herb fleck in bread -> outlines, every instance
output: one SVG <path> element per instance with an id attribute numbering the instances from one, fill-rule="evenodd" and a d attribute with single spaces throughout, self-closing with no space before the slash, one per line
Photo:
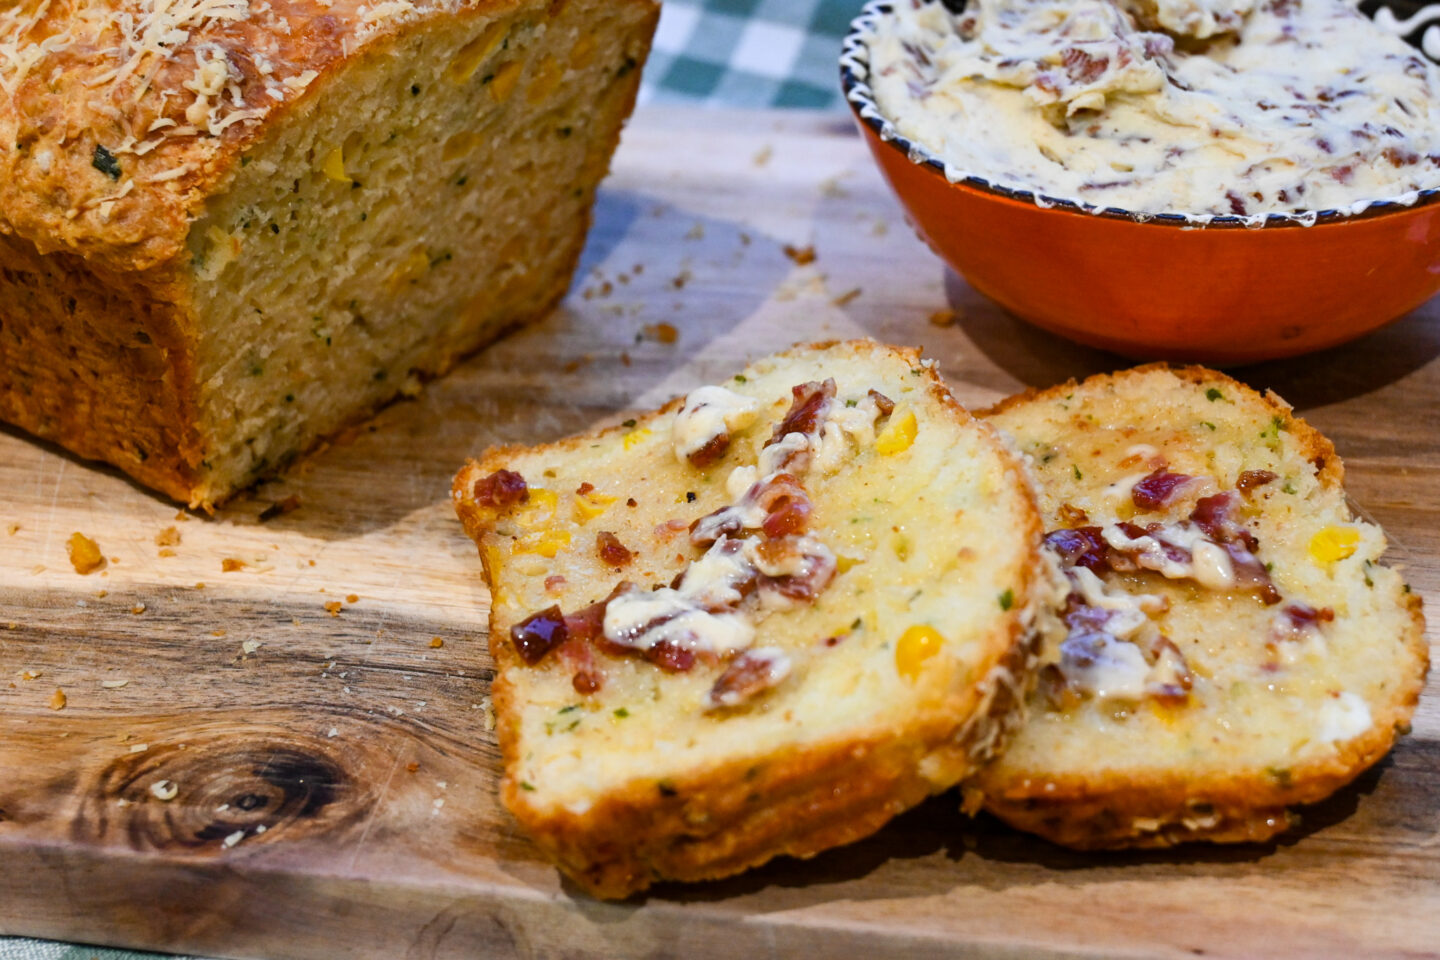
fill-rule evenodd
<path id="1" fill-rule="evenodd" d="M 595 192 L 632 104 L 659 7 L 651 0 L 212 0 L 78 0 L 72 3 L 19 0 L 0 5 L 0 417 L 88 457 L 107 460 L 146 484 L 196 506 L 216 503 L 515 325 L 542 313 L 564 293 L 583 241 Z"/>
<path id="2" fill-rule="evenodd" d="M 1005 755 L 977 778 L 968 797 L 1018 827 L 1074 847 L 1163 846 L 1188 840 L 1251 841 L 1267 839 L 1290 825 L 1287 808 L 1324 798 L 1382 757 L 1408 724 L 1428 667 L 1420 602 L 1395 572 L 1378 563 L 1386 545 L 1382 530 L 1351 515 L 1342 485 L 1344 469 L 1331 444 L 1273 394 L 1262 395 L 1212 370 L 1151 366 L 1011 398 L 984 415 L 1034 460 L 1042 512 L 1071 583 L 1063 642 L 1048 643 L 1028 722 Z"/>
<path id="3" fill-rule="evenodd" d="M 535 448 L 495 448 L 460 472 L 453 487 L 458 513 L 480 549 L 492 594 L 491 645 L 498 667 L 493 696 L 505 766 L 503 802 L 566 873 L 598 897 L 623 897 L 662 879 L 698 880 L 731 874 L 781 854 L 804 856 L 869 835 L 897 813 L 958 782 L 994 751 L 1013 722 L 1034 653 L 1033 618 L 1054 593 L 1053 572 L 1039 548 L 1040 524 L 1023 471 L 994 433 L 959 407 L 919 353 L 862 342 L 803 347 L 757 362 L 720 388 L 708 386 L 623 426 Z"/>

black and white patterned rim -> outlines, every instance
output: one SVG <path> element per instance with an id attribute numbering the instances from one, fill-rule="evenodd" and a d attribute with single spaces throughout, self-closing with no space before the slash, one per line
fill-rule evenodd
<path id="1" fill-rule="evenodd" d="M 868 0 L 844 39 L 839 61 L 843 95 L 863 124 L 875 132 L 882 141 L 904 153 L 911 162 L 924 166 L 949 180 L 1004 197 L 1027 202 L 1043 209 L 1055 208 L 1141 223 L 1254 229 L 1279 226 L 1310 226 L 1378 215 L 1436 201 L 1440 196 L 1440 187 L 1414 191 L 1399 197 L 1359 202 L 1350 207 L 1291 213 L 1269 213 L 1250 216 L 1170 213 L 1142 214 L 1116 207 L 1103 207 L 1068 198 L 1055 197 L 1025 188 L 1007 186 L 966 171 L 954 170 L 926 147 L 905 137 L 880 111 L 869 83 L 870 71 L 869 44 L 881 19 L 893 11 L 893 0 Z M 1397 21 L 1390 7 L 1380 0 L 1369 0 L 1361 6 L 1379 9 L 1374 18 L 1383 28 L 1409 39 L 1412 32 L 1423 42 L 1432 42 L 1440 54 L 1440 4 L 1433 6 L 1413 0 L 1407 1 L 1421 8 L 1412 18 Z M 1392 4 L 1408 0 L 1390 0 Z"/>

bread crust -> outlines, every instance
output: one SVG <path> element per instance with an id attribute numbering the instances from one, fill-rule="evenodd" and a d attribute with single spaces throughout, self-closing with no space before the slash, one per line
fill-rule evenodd
<path id="1" fill-rule="evenodd" d="M 947 705 L 945 712 L 896 736 L 887 732 L 859 740 L 790 748 L 772 756 L 717 764 L 670 780 L 662 793 L 653 778 L 642 778 L 604 795 L 583 813 L 537 807 L 516 775 L 521 746 L 520 713 L 511 676 L 522 664 L 508 637 L 509 626 L 491 605 L 490 648 L 497 665 L 492 695 L 505 770 L 501 798 L 537 843 L 570 878 L 596 898 L 624 898 L 662 880 L 699 881 L 730 875 L 784 854 L 804 858 L 873 833 L 891 818 L 958 780 L 1003 748 L 1004 740 L 1023 723 L 1023 706 L 1039 652 L 1040 636 L 1034 621 L 1055 590 L 1046 564 L 1038 551 L 1023 575 L 1013 612 L 1002 619 L 998 633 L 978 641 L 996 652 L 985 677 Z M 501 576 L 494 545 L 494 512 L 478 507 L 469 495 L 476 481 L 535 448 L 514 445 L 491 448 L 457 474 L 452 492 L 459 517 L 478 547 L 492 590 Z M 614 427 L 540 447 L 556 457 L 581 451 L 597 437 L 643 428 L 680 407 L 683 396 L 625 427 Z M 971 419 L 928 366 L 928 395 L 959 417 Z M 782 355 L 849 345 L 865 351 L 889 349 L 865 340 L 851 344 L 821 343 L 800 345 Z M 1038 544 L 1041 517 L 1033 511 L 1016 535 Z M 1012 460 L 1008 472 L 1016 489 L 1028 488 L 1022 465 Z M 950 771 L 943 785 L 920 771 L 938 769 Z M 979 422 L 1000 451 L 1000 437 Z M 919 351 L 904 351 L 916 365 Z"/>
<path id="2" fill-rule="evenodd" d="M 1261 770 L 1238 770 L 1221 777 L 1194 778 L 1179 768 L 1148 772 L 1144 777 L 1108 771 L 1077 777 L 989 766 L 969 787 L 968 806 L 972 811 L 981 806 L 1014 826 L 1075 849 L 1166 847 L 1189 841 L 1260 842 L 1287 830 L 1296 820 L 1292 807 L 1322 800 L 1355 779 L 1389 752 L 1399 734 L 1406 732 L 1430 667 L 1421 597 L 1407 591 L 1399 597 L 1407 625 L 1399 641 L 1419 668 L 1399 678 L 1402 684 L 1385 704 L 1369 704 L 1374 722 L 1365 734 L 1339 744 L 1334 754 L 1288 766 L 1286 776 L 1278 778 Z M 1123 371 L 1014 395 L 976 414 L 987 419 L 1034 402 L 1052 401 L 1097 384 L 1143 378 L 1161 370 L 1195 386 L 1214 387 L 1253 398 L 1279 419 L 1315 469 L 1315 477 L 1325 490 L 1341 490 L 1345 468 L 1331 441 L 1295 414 L 1289 404 L 1272 392 L 1260 393 L 1219 372 L 1202 367 L 1154 363 Z"/>
<path id="3" fill-rule="evenodd" d="M 146 52 L 133 72 L 115 20 L 122 11 L 140 17 L 135 0 L 78 0 L 73 4 L 21 0 L 0 8 L 0 46 L 11 31 L 24 68 L 0 54 L 0 418 L 86 457 L 107 461 L 144 484 L 194 507 L 212 508 L 238 490 L 212 489 L 205 478 L 197 352 L 200 336 L 189 235 L 210 199 L 229 190 L 245 156 L 289 124 L 301 123 L 334 74 L 371 58 L 389 56 L 405 33 L 434 21 L 503 16 L 535 0 L 274 0 L 236 20 L 213 16 L 180 24 L 189 37 L 162 57 Z M 461 359 L 509 330 L 542 316 L 564 297 L 594 212 L 587 206 L 564 272 L 542 293 L 543 308 L 484 324 L 459 321 L 465 339 L 441 345 L 412 372 L 422 380 L 445 373 Z M 193 89 L 197 59 L 220 51 L 244 77 L 241 102 L 233 102 L 232 90 L 209 100 Z M 225 108 L 210 118 L 221 130 L 170 136 L 179 126 L 195 126 L 186 111 L 202 101 Z M 606 138 L 596 138 L 590 160 L 601 177 L 621 135 L 618 123 Z M 620 80 L 621 119 L 630 113 L 639 90 L 640 70 Z M 647 12 L 641 29 L 648 38 L 660 13 L 654 0 L 624 0 Z M 371 416 L 388 399 L 353 411 L 329 436 Z M 250 484 L 279 471 L 305 449 L 247 479 Z M 101 148 L 117 163 L 118 177 L 98 168 Z M 470 316 L 486 316 L 487 291 L 477 293 Z M 550 0 L 553 15 L 567 0 Z"/>

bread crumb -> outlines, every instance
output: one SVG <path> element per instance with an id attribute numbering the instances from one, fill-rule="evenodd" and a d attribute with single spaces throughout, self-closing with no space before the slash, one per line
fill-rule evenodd
<path id="1" fill-rule="evenodd" d="M 227 632 L 224 628 L 212 631 L 211 635 L 214 637 L 222 637 L 226 636 Z"/>
<path id="2" fill-rule="evenodd" d="M 16 673 L 22 681 L 31 681 L 39 678 L 43 675 L 43 671 L 37 670 L 23 670 Z"/>
<path id="3" fill-rule="evenodd" d="M 798 247 L 788 244 L 783 247 L 784 254 L 796 264 L 802 266 L 812 263 L 816 260 L 816 252 L 813 246 Z"/>
<path id="4" fill-rule="evenodd" d="M 704 238 L 705 234 L 705 229 L 702 222 L 697 221 L 686 234 L 685 239 L 690 240 L 699 240 Z"/>
<path id="5" fill-rule="evenodd" d="M 177 528 L 172 525 L 162 530 L 154 536 L 154 540 L 155 544 L 160 547 L 169 547 L 181 544 L 181 536 Z"/>
<path id="6" fill-rule="evenodd" d="M 121 689 L 128 685 L 129 679 L 116 679 L 114 680 L 104 680 L 100 682 L 101 689 Z"/>
<path id="7" fill-rule="evenodd" d="M 22 528 L 20 524 L 12 522 L 7 525 L 7 532 L 9 536 L 14 536 Z"/>
<path id="8" fill-rule="evenodd" d="M 177 512 L 174 518 L 176 521 L 183 522 L 188 522 L 192 518 L 184 511 L 182 510 Z"/>
<path id="9" fill-rule="evenodd" d="M 202 590 L 206 588 L 206 583 L 202 581 L 203 582 L 198 582 L 194 585 L 194 589 L 198 590 Z"/>
<path id="10" fill-rule="evenodd" d="M 679 332 L 675 326 L 667 322 L 647 325 L 643 328 L 644 335 L 662 344 L 673 344 L 678 340 Z"/>
<path id="11" fill-rule="evenodd" d="M 256 652 L 262 644 L 259 640 L 249 639 L 242 642 L 241 646 L 242 654 L 247 656 Z"/>
<path id="12" fill-rule="evenodd" d="M 139 743 L 130 746 L 129 751 L 132 754 L 142 753 L 148 750 L 148 743 Z"/>
<path id="13" fill-rule="evenodd" d="M 72 565 L 78 574 L 87 575 L 104 566 L 106 562 L 96 542 L 78 531 L 71 535 L 67 543 L 67 551 Z"/>
<path id="14" fill-rule="evenodd" d="M 345 602 L 350 604 L 354 604 L 359 602 L 359 596 L 353 593 L 345 596 Z"/>
<path id="15" fill-rule="evenodd" d="M 97 599 L 105 598 L 108 594 L 108 591 L 104 589 L 100 589 L 95 595 Z"/>
<path id="16" fill-rule="evenodd" d="M 227 835 L 222 842 L 224 847 L 228 849 L 232 848 L 244 840 L 246 835 L 244 830 L 239 830 Z"/>
<path id="17" fill-rule="evenodd" d="M 161 548 L 158 552 L 158 556 L 162 558 L 169 558 L 177 555 L 175 551 L 170 548 Z"/>
<path id="18" fill-rule="evenodd" d="M 493 708 L 493 702 L 491 696 L 484 696 L 479 706 L 483 713 L 484 729 L 487 731 L 493 731 L 496 725 L 496 721 Z"/>
<path id="19" fill-rule="evenodd" d="M 143 602 L 139 602 L 130 608 L 130 612 L 134 615 L 138 615 L 142 614 L 146 611 L 147 607 Z"/>
<path id="20" fill-rule="evenodd" d="M 429 643 L 430 648 L 437 649 L 444 647 L 444 640 L 438 636 L 434 636 Z"/>
<path id="21" fill-rule="evenodd" d="M 420 769 L 420 764 L 413 761 L 408 763 L 406 767 L 407 772 L 411 773 L 415 773 Z"/>
<path id="22" fill-rule="evenodd" d="M 860 296 L 862 292 L 862 288 L 856 287 L 836 297 L 832 300 L 832 304 L 837 307 L 842 307 L 848 304 Z"/>
<path id="23" fill-rule="evenodd" d="M 224 558 L 222 561 L 222 572 L 235 572 L 243 569 L 248 565 L 244 561 L 234 558 Z"/>
<path id="24" fill-rule="evenodd" d="M 173 781 L 167 779 L 158 781 L 154 783 L 150 786 L 150 793 L 155 797 L 163 802 L 167 802 L 174 799 L 178 794 L 178 785 Z"/>
<path id="25" fill-rule="evenodd" d="M 766 166 L 773 156 L 773 148 L 767 144 L 759 151 L 754 156 L 752 160 L 755 167 L 762 167 Z"/>
<path id="26" fill-rule="evenodd" d="M 939 327 L 948 327 L 952 326 L 957 322 L 959 315 L 955 309 L 946 309 L 936 311 L 929 316 L 928 320 L 930 324 Z"/>
<path id="27" fill-rule="evenodd" d="M 49 701 L 48 706 L 51 710 L 58 711 L 66 707 L 68 700 L 66 695 L 62 689 L 56 688 Z"/>
<path id="28" fill-rule="evenodd" d="M 342 608 L 341 602 L 337 601 L 332 601 L 324 604 L 324 609 L 333 617 L 338 617 Z"/>

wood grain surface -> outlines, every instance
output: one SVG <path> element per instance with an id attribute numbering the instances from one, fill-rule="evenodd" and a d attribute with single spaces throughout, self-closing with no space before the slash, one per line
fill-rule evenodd
<path id="1" fill-rule="evenodd" d="M 864 842 L 805 862 L 786 860 L 722 883 L 664 887 L 630 903 L 597 904 L 570 888 L 538 856 L 496 802 L 498 759 L 488 720 L 487 598 L 475 553 L 446 500 L 450 478 L 465 457 L 496 441 L 546 441 L 647 406 L 800 339 L 859 336 L 926 346 L 964 402 L 980 406 L 1018 389 L 1127 365 L 1125 360 L 1056 341 L 989 306 L 915 240 L 844 117 L 647 109 L 632 124 L 602 197 L 583 269 L 565 306 L 306 461 L 296 472 L 209 518 L 186 513 L 115 474 L 10 430 L 0 437 L 0 932 L 237 957 L 299 958 L 904 956 L 937 957 L 1422 956 L 1440 953 L 1440 702 L 1433 680 L 1408 738 L 1381 764 L 1273 844 L 1082 856 L 957 813 L 954 794 L 934 799 Z M 1434 610 L 1440 584 L 1440 307 L 1434 303 L 1381 332 L 1329 353 L 1239 371 L 1252 386 L 1274 388 L 1337 443 L 1356 504 L 1392 534 L 1393 557 Z M 67 562 L 66 541 L 76 530 L 96 539 L 109 562 L 83 577 Z M 263 510 L 293 495 L 301 507 L 262 521 Z"/>

